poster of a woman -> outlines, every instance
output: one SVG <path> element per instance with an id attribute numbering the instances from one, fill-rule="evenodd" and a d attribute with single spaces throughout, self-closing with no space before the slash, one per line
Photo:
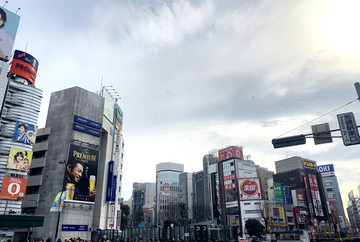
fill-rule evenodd
<path id="1" fill-rule="evenodd" d="M 8 157 L 7 168 L 12 169 L 20 170 L 25 171 L 30 171 L 30 169 L 32 158 L 33 152 L 29 150 L 25 150 L 12 147 L 10 150 L 9 156 Z"/>

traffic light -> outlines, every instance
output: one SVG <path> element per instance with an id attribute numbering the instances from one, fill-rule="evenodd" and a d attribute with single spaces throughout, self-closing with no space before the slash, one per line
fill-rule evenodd
<path id="1" fill-rule="evenodd" d="M 290 146 L 301 145 L 306 143 L 306 139 L 305 135 L 301 134 L 302 135 L 288 136 L 290 137 L 277 138 L 272 140 L 272 143 L 275 149 L 277 148 L 281 148 Z"/>

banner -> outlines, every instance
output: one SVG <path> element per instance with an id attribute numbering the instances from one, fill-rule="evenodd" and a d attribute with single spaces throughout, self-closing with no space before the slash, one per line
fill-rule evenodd
<path id="1" fill-rule="evenodd" d="M 224 160 L 232 158 L 236 158 L 243 159 L 243 152 L 242 147 L 232 146 L 231 146 L 224 149 L 218 151 L 219 158 L 219 162 Z"/>
<path id="2" fill-rule="evenodd" d="M 312 198 L 314 207 L 315 215 L 318 216 L 324 216 L 324 212 L 323 212 L 321 200 L 318 185 L 316 175 L 312 174 L 308 174 L 309 182 L 311 193 Z"/>
<path id="3" fill-rule="evenodd" d="M 50 209 L 50 212 L 59 212 L 59 209 L 61 200 L 61 196 L 62 192 L 58 192 Z"/>
<path id="4" fill-rule="evenodd" d="M 17 121 L 16 124 L 13 139 L 15 141 L 24 143 L 29 144 L 34 144 L 36 140 L 37 128 L 37 126 L 32 124 L 20 121 Z"/>
<path id="5" fill-rule="evenodd" d="M 17 31 L 20 19 L 20 16 L 2 7 L 0 7 L 0 18 L 2 21 L 2 25 L 0 25 L 0 60 L 4 61 L 8 61 L 11 58 L 13 46 Z"/>
<path id="6" fill-rule="evenodd" d="M 7 164 L 7 168 L 12 169 L 14 169 L 24 171 L 30 171 L 30 168 L 32 160 L 33 153 L 32 151 L 15 148 L 12 147 L 9 154 Z"/>
<path id="7" fill-rule="evenodd" d="M 279 183 L 273 183 L 274 192 L 275 200 L 276 203 L 280 203 L 280 204 L 284 203 L 283 197 L 281 184 Z"/>
<path id="8" fill-rule="evenodd" d="M 90 202 L 94 202 L 96 193 L 96 184 L 97 172 L 99 157 L 99 152 L 100 151 L 72 144 L 70 144 L 67 165 L 66 163 L 65 171 L 63 187 L 63 191 L 67 191 L 66 196 L 66 200 L 74 200 Z"/>
<path id="9" fill-rule="evenodd" d="M 3 182 L 1 191 L 0 195 L 0 199 L 17 200 L 23 200 L 25 195 L 26 187 L 27 183 L 27 179 L 12 177 L 5 176 Z"/>

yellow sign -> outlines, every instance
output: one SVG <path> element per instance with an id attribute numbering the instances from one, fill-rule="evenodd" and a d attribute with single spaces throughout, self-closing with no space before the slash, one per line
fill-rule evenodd
<path id="1" fill-rule="evenodd" d="M 317 170 L 317 166 L 315 161 L 307 160 L 308 159 L 303 159 L 303 165 L 304 169 L 309 169 L 318 171 Z"/>

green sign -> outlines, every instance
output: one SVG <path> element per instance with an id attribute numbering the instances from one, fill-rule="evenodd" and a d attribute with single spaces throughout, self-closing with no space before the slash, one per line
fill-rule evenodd
<path id="1" fill-rule="evenodd" d="M 273 186 L 274 190 L 274 194 L 276 203 L 280 203 L 283 204 L 283 201 L 282 188 L 280 183 L 274 183 Z"/>

